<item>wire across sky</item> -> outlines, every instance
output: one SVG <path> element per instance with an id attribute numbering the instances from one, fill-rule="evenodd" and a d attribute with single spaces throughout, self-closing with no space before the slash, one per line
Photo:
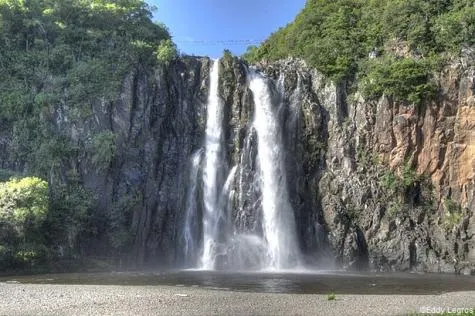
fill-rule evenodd
<path id="1" fill-rule="evenodd" d="M 251 39 L 247 40 L 174 40 L 177 44 L 198 45 L 227 45 L 225 46 L 231 45 L 229 46 L 236 45 L 246 45 L 244 46 L 253 45 L 257 45 L 263 42 L 263 40 L 254 40 Z"/>

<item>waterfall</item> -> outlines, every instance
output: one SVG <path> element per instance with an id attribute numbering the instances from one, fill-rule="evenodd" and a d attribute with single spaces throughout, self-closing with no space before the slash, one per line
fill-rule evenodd
<path id="1" fill-rule="evenodd" d="M 185 263 L 196 262 L 198 268 L 205 270 L 223 269 L 242 270 L 278 270 L 294 268 L 300 264 L 300 253 L 297 241 L 294 215 L 289 199 L 285 166 L 285 156 L 283 130 L 277 111 L 286 104 L 273 104 L 273 95 L 266 78 L 254 72 L 249 73 L 249 86 L 254 98 L 254 119 L 248 125 L 240 158 L 236 165 L 229 170 L 225 152 L 224 127 L 226 126 L 224 114 L 224 105 L 219 96 L 219 59 L 211 66 L 204 147 L 193 156 L 188 193 L 184 233 Z M 285 77 L 281 77 L 277 85 L 277 92 L 283 95 Z M 198 208 L 203 209 L 201 223 L 199 223 Z M 201 252 L 196 251 L 197 245 L 202 245 Z M 199 196 L 203 199 L 199 205 L 197 200 Z M 201 165 L 203 172 L 197 172 Z M 197 188 L 202 184 L 202 191 Z M 201 174 L 203 179 L 198 179 Z"/>
<path id="2" fill-rule="evenodd" d="M 219 97 L 219 92 L 218 88 L 219 82 L 219 60 L 215 60 L 210 71 L 210 82 L 209 95 L 207 109 L 206 135 L 205 144 L 205 161 L 203 175 L 203 188 L 204 204 L 203 227 L 203 251 L 201 259 L 201 269 L 211 270 L 215 268 L 215 257 L 219 234 L 219 224 L 222 210 L 219 209 L 220 192 L 223 184 L 221 179 L 223 171 L 222 144 L 223 105 Z"/>
<path id="3" fill-rule="evenodd" d="M 274 111 L 271 94 L 265 78 L 258 74 L 251 72 L 250 89 L 254 94 L 255 111 L 253 124 L 258 136 L 258 162 L 262 196 L 263 222 L 263 232 L 266 243 L 267 268 L 273 270 L 286 269 L 294 267 L 299 263 L 299 252 L 296 238 L 294 214 L 289 201 L 286 176 L 284 165 L 285 153 L 282 147 L 283 140 L 281 127 Z"/>

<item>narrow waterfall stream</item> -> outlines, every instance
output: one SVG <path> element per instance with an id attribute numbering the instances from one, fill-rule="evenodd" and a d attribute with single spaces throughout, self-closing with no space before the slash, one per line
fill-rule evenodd
<path id="1" fill-rule="evenodd" d="M 218 225 L 222 210 L 219 209 L 220 194 L 223 184 L 221 180 L 223 171 L 222 147 L 223 121 L 223 104 L 220 100 L 219 95 L 219 60 L 215 60 L 210 71 L 210 84 L 207 111 L 206 133 L 205 146 L 205 160 L 203 176 L 204 207 L 203 224 L 203 251 L 201 259 L 200 268 L 207 270 L 211 270 L 215 268 L 216 246 L 219 229 Z"/>

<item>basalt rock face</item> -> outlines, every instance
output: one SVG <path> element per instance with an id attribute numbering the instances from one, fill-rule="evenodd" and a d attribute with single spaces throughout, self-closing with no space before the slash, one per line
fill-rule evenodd
<path id="1" fill-rule="evenodd" d="M 205 113 L 207 100 L 210 60 L 206 58 L 183 58 L 164 70 L 137 69 L 128 75 L 123 84 L 120 95 L 115 101 L 107 104 L 98 104 L 92 108 L 93 115 L 88 119 L 76 123 L 68 119 L 68 109 L 58 107 L 56 123 L 59 129 L 70 137 L 80 148 L 85 148 L 94 136 L 104 131 L 112 131 L 115 135 L 116 151 L 110 165 L 99 170 L 92 160 L 93 154 L 83 150 L 84 156 L 76 157 L 73 162 L 85 187 L 97 195 L 96 215 L 106 221 L 98 235 L 98 240 L 91 243 L 85 251 L 87 255 L 106 256 L 112 253 L 122 253 L 131 265 L 141 266 L 148 264 L 153 266 L 162 265 L 173 266 L 176 246 L 175 227 L 180 220 L 178 211 L 184 208 L 188 178 L 189 158 L 201 145 L 206 117 Z"/>
<path id="2" fill-rule="evenodd" d="M 256 65 L 256 70 L 268 77 L 283 138 L 284 158 L 289 199 L 294 213 L 298 242 L 305 263 L 311 267 L 385 270 L 407 270 L 472 273 L 475 269 L 475 71 L 467 61 L 455 62 L 439 75 L 440 93 L 436 100 L 419 106 L 400 103 L 384 97 L 376 101 L 364 100 L 358 93 L 347 96 L 345 87 L 330 84 L 316 71 L 308 68 L 302 61 L 289 59 L 278 62 Z M 190 179 L 191 157 L 203 148 L 211 61 L 207 58 L 182 57 L 163 70 L 137 69 L 125 78 L 120 95 L 114 102 L 101 102 L 92 107 L 90 116 L 80 120 L 71 119 L 71 109 L 58 105 L 54 116 L 55 128 L 80 149 L 76 155 L 65 159 L 63 168 L 76 170 L 76 176 L 85 187 L 97 195 L 95 212 L 107 220 L 84 253 L 88 255 L 120 254 L 134 265 L 178 267 L 182 264 L 183 228 Z M 226 56 L 220 61 L 219 94 L 224 105 L 224 154 L 228 170 L 239 163 L 242 168 L 239 181 L 235 181 L 232 188 L 236 193 L 231 205 L 233 214 L 242 214 L 233 225 L 244 228 L 253 222 L 259 205 L 259 193 L 251 189 L 255 176 L 255 151 L 249 150 L 258 141 L 251 129 L 255 106 L 249 84 L 249 68 L 240 60 Z M 116 151 L 110 165 L 98 169 L 88 146 L 96 134 L 111 130 L 115 136 Z M 8 137 L 0 136 L 0 147 L 8 151 Z M 199 223 L 202 216 L 203 205 L 198 205 L 196 217 Z M 6 169 L 3 157 L 0 152 L 0 165 Z M 197 227 L 194 231 L 199 239 L 201 230 Z M 62 181 L 68 183 L 68 175 L 63 174 Z"/>
<path id="3" fill-rule="evenodd" d="M 474 68 L 455 63 L 439 77 L 440 93 L 437 100 L 420 106 L 398 103 L 384 97 L 377 102 L 366 101 L 357 94 L 346 98 L 341 87 L 319 86 L 319 80 L 314 80 L 316 93 L 323 107 L 329 113 L 327 123 L 328 137 L 323 175 L 319 183 L 319 192 L 324 220 L 329 233 L 329 241 L 337 260 L 346 267 L 368 267 L 378 270 L 415 270 L 439 272 L 454 272 L 473 273 L 474 235 L 474 166 L 475 158 L 473 154 L 474 138 Z M 407 180 L 404 189 L 395 194 L 388 193 L 388 187 L 384 179 L 390 170 Z"/>

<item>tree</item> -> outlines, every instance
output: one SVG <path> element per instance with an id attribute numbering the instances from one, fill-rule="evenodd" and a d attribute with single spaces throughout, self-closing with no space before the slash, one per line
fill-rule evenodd
<path id="1" fill-rule="evenodd" d="M 45 181 L 35 177 L 27 177 L 20 179 L 14 178 L 6 182 L 0 183 L 0 217 L 3 221 L 7 221 L 14 224 L 18 232 L 26 238 L 28 237 L 29 233 L 38 230 L 46 217 L 48 210 L 48 185 Z"/>
<path id="2" fill-rule="evenodd" d="M 169 39 L 167 39 L 162 41 L 158 47 L 156 52 L 157 60 L 160 64 L 168 66 L 173 60 L 173 59 L 177 57 L 177 50 L 175 44 Z"/>
<path id="3" fill-rule="evenodd" d="M 25 267 L 33 265 L 44 259 L 47 253 L 47 249 L 44 244 L 44 236 L 42 228 L 47 216 L 49 206 L 48 197 L 48 184 L 44 181 L 35 177 L 27 177 L 20 179 L 14 178 L 7 182 L 0 182 L 0 269 L 9 269 L 17 267 Z"/>

